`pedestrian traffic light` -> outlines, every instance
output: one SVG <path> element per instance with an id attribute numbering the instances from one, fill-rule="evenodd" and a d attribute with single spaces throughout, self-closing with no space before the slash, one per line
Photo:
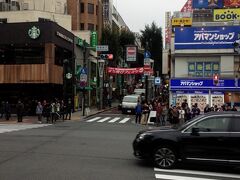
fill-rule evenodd
<path id="1" fill-rule="evenodd" d="M 113 58 L 113 54 L 100 54 L 100 58 L 106 60 L 112 60 Z"/>
<path id="2" fill-rule="evenodd" d="M 214 85 L 218 85 L 219 81 L 219 75 L 218 74 L 214 74 L 213 79 L 213 83 Z"/>

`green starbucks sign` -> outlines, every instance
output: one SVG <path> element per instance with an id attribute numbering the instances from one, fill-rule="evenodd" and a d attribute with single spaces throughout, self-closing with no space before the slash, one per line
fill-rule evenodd
<path id="1" fill-rule="evenodd" d="M 40 29 L 35 26 L 34 26 L 28 30 L 28 34 L 31 39 L 37 39 L 40 35 Z"/>

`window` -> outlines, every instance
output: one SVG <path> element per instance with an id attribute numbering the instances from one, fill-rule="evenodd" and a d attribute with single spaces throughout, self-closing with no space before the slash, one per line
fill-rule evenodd
<path id="1" fill-rule="evenodd" d="M 80 12 L 83 13 L 84 13 L 84 3 L 81 3 L 80 6 Z"/>
<path id="2" fill-rule="evenodd" d="M 96 6 L 96 14 L 98 17 L 98 6 Z"/>
<path id="3" fill-rule="evenodd" d="M 94 31 L 94 24 L 89 23 L 88 26 L 88 30 L 93 31 Z"/>
<path id="4" fill-rule="evenodd" d="M 94 4 L 88 3 L 88 13 L 90 14 L 94 14 Z"/>
<path id="5" fill-rule="evenodd" d="M 0 23 L 7 23 L 7 18 L 0 18 Z"/>
<path id="6" fill-rule="evenodd" d="M 84 23 L 80 23 L 80 30 L 84 30 Z"/>
<path id="7" fill-rule="evenodd" d="M 240 132 L 240 118 L 239 117 L 235 117 L 233 118 L 233 122 L 232 131 L 235 132 Z"/>
<path id="8" fill-rule="evenodd" d="M 219 62 L 189 62 L 188 65 L 188 75 L 192 77 L 212 77 L 215 73 L 219 74 L 220 72 L 220 66 Z"/>
<path id="9" fill-rule="evenodd" d="M 44 48 L 42 47 L 29 47 L 25 46 L 21 47 L 7 46 L 3 47 L 0 47 L 0 64 L 43 64 L 44 62 Z"/>
<path id="10" fill-rule="evenodd" d="M 58 46 L 56 46 L 55 49 L 55 64 L 61 66 L 63 65 L 63 60 L 66 59 L 71 59 L 72 55 L 71 51 L 65 49 Z"/>
<path id="11" fill-rule="evenodd" d="M 228 132 L 231 119 L 230 117 L 212 117 L 205 119 L 195 124 L 188 129 L 187 132 L 191 132 L 192 130 L 192 128 L 199 128 L 199 131 L 202 132 Z"/>

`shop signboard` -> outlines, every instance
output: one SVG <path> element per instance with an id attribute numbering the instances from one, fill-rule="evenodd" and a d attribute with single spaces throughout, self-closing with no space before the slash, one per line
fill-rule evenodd
<path id="1" fill-rule="evenodd" d="M 205 8 L 203 9 L 212 8 L 222 8 L 223 6 L 223 0 L 193 0 L 192 4 L 192 8 L 195 9 L 200 9 Z"/>
<path id="2" fill-rule="evenodd" d="M 240 88 L 240 86 L 235 87 L 235 79 L 221 79 L 220 78 L 219 83 L 216 87 L 213 82 L 213 79 L 171 79 L 170 85 L 170 89 L 173 90 L 213 90 L 239 90 Z M 238 78 L 238 84 L 240 84 L 240 80 Z"/>
<path id="3" fill-rule="evenodd" d="M 240 31 L 240 26 L 217 26 L 213 27 L 176 27 L 175 30 L 175 48 L 176 50 L 181 49 L 233 49 L 233 43 L 238 39 L 238 35 Z"/>
<path id="4" fill-rule="evenodd" d="M 137 60 L 137 47 L 135 46 L 126 46 L 126 62 L 136 62 Z"/>
<path id="5" fill-rule="evenodd" d="M 224 7 L 240 7 L 240 0 L 224 0 Z"/>
<path id="6" fill-rule="evenodd" d="M 192 24 L 192 18 L 172 18 L 172 26 L 191 26 Z"/>
<path id="7" fill-rule="evenodd" d="M 230 9 L 214 9 L 214 19 L 212 20 L 217 21 L 233 21 L 240 20 L 240 8 L 234 8 Z"/>
<path id="8" fill-rule="evenodd" d="M 97 33 L 98 32 L 95 31 L 91 32 L 91 47 L 96 48 L 98 39 L 97 34 Z"/>

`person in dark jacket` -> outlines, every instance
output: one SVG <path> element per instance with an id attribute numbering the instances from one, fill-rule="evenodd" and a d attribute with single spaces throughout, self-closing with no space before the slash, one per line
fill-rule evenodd
<path id="1" fill-rule="evenodd" d="M 17 114 L 18 122 L 22 122 L 23 115 L 24 111 L 24 104 L 19 100 L 16 106 L 17 112 Z"/>
<path id="2" fill-rule="evenodd" d="M 6 101 L 4 111 L 6 120 L 10 120 L 9 119 L 11 115 L 11 108 L 9 103 L 7 102 L 9 101 Z"/>

